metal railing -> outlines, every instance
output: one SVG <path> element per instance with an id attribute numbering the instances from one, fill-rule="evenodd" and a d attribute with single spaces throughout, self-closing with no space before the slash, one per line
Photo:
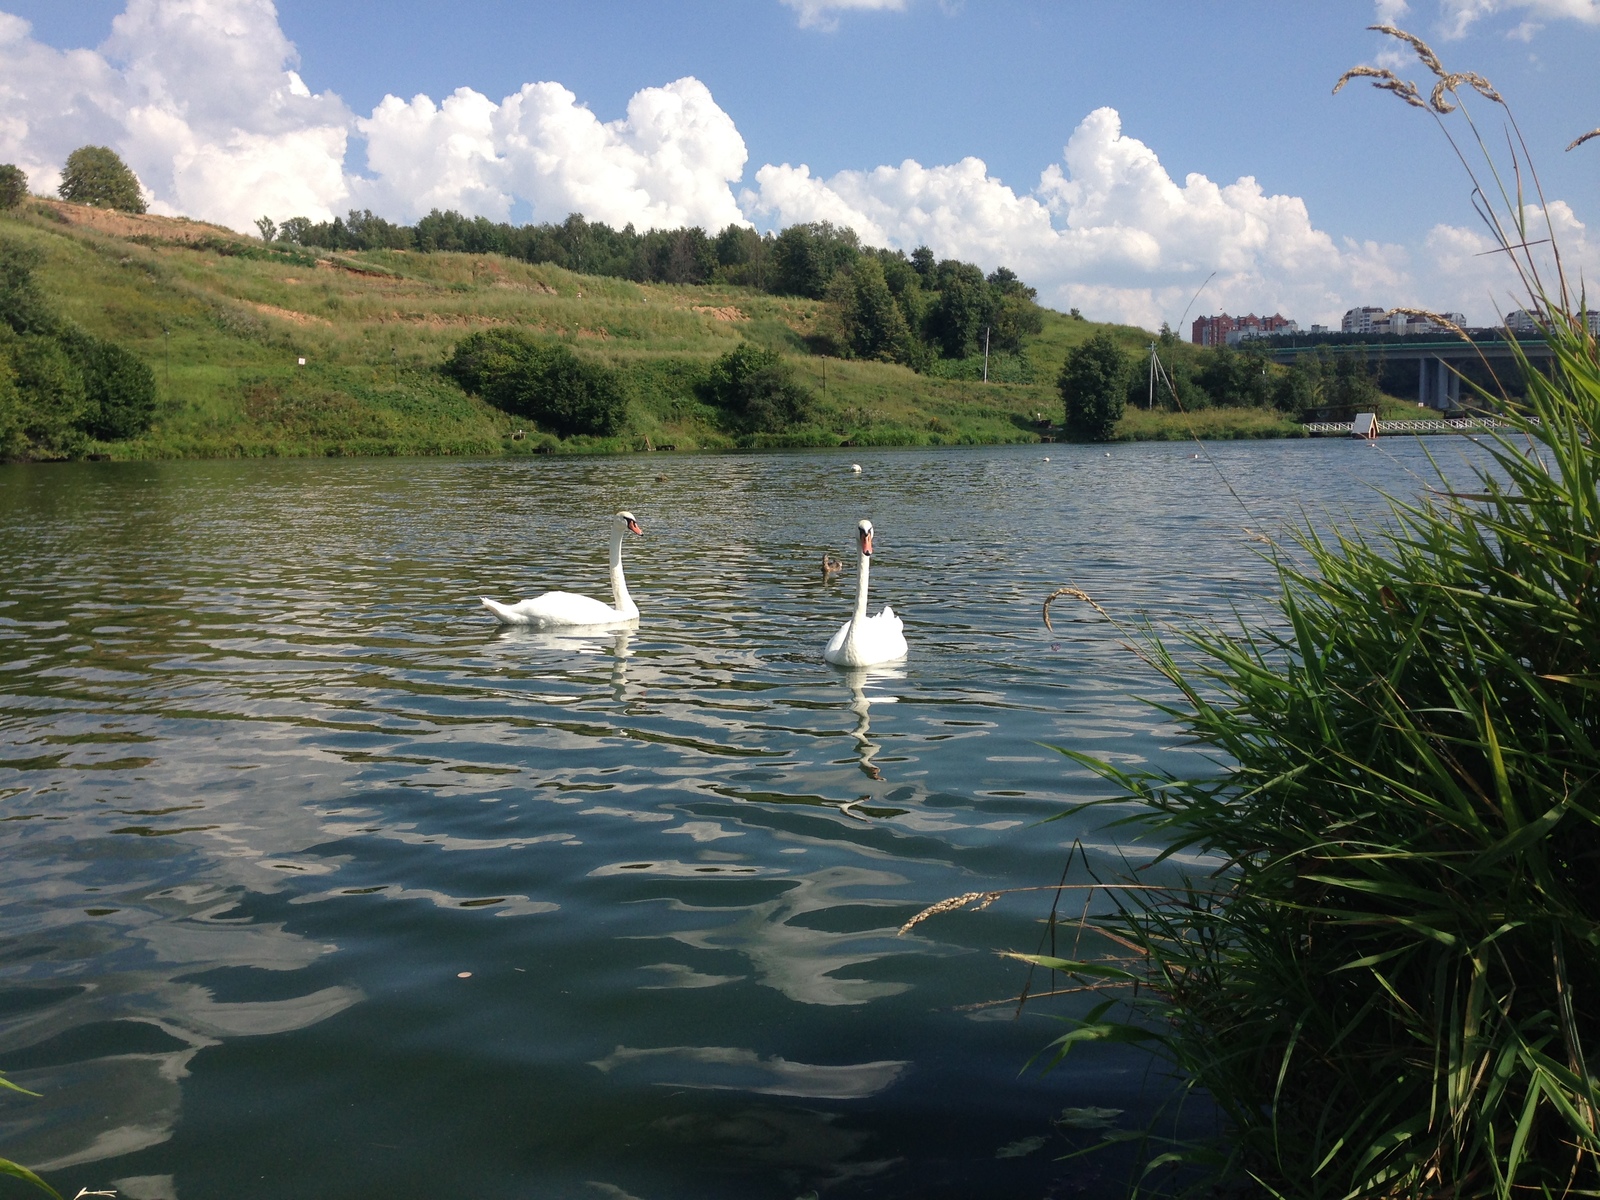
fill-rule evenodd
<path id="1" fill-rule="evenodd" d="M 1410 419 L 1406 420 L 1382 420 L 1378 422 L 1379 433 L 1430 433 L 1469 432 L 1494 428 L 1507 428 L 1507 423 L 1491 417 L 1469 417 L 1461 418 Z M 1351 435 L 1354 422 L 1309 422 L 1302 427 L 1309 433 Z"/>

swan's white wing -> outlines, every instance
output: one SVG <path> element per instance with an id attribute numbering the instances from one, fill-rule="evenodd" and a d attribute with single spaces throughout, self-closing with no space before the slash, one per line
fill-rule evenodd
<path id="1" fill-rule="evenodd" d="M 908 648 L 903 632 L 903 621 L 888 605 L 881 612 L 865 621 L 858 640 L 863 649 L 863 665 L 896 661 L 907 656 Z"/>
<path id="2" fill-rule="evenodd" d="M 559 591 L 551 591 L 512 605 L 504 605 L 487 598 L 481 598 L 484 605 L 503 623 L 541 627 L 614 625 L 631 620 L 613 607 L 591 597 Z"/>

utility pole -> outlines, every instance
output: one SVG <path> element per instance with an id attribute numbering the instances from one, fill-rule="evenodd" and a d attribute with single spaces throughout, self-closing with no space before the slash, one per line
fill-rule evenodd
<path id="1" fill-rule="evenodd" d="M 1153 341 L 1150 345 L 1151 359 L 1149 366 L 1149 386 L 1147 402 L 1147 411 L 1153 409 L 1154 388 L 1156 376 L 1157 344 Z"/>
<path id="2" fill-rule="evenodd" d="M 985 330 L 984 364 L 983 369 L 983 382 L 987 385 L 990 341 L 990 326 L 986 325 Z"/>
<path id="3" fill-rule="evenodd" d="M 170 328 L 164 324 L 163 328 L 166 389 L 170 401 L 172 394 L 170 366 Z"/>

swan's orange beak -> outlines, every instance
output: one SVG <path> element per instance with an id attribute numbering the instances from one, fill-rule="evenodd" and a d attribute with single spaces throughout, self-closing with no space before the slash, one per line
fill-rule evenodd
<path id="1" fill-rule="evenodd" d="M 866 532 L 861 535 L 862 553 L 866 556 L 870 557 L 873 552 L 873 532 Z"/>
<path id="2" fill-rule="evenodd" d="M 636 535 L 642 535 L 642 530 L 637 521 L 630 518 L 626 524 L 628 531 Z"/>

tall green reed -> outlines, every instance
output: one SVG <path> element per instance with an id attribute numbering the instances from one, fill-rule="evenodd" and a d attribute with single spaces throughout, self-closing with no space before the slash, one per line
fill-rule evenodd
<path id="1" fill-rule="evenodd" d="M 4 1158 L 0 1158 L 0 1177 L 16 1178 L 31 1185 L 57 1200 L 61 1200 L 60 1194 L 52 1187 L 34 1172 L 19 1164 Z M 0 1075 L 0 1090 L 15 1092 L 30 1096 L 38 1095 L 21 1087 Z"/>
<path id="2" fill-rule="evenodd" d="M 1503 98 L 1479 75 L 1448 72 L 1419 38 L 1381 26 L 1411 47 L 1438 81 L 1429 97 L 1388 71 L 1360 67 L 1339 81 L 1367 77 L 1415 107 L 1466 123 L 1467 137 L 1451 140 L 1472 180 L 1474 203 L 1523 285 L 1555 360 L 1546 374 L 1520 360 L 1525 399 L 1479 393 L 1509 420 L 1465 491 L 1443 477 L 1416 502 L 1391 501 L 1391 521 L 1381 531 L 1300 532 L 1293 547 L 1268 549 L 1281 583 L 1274 626 L 1146 638 L 1136 647 L 1181 697 L 1162 708 L 1213 753 L 1214 770 L 1194 777 L 1119 768 L 1067 752 L 1113 785 L 1116 794 L 1086 806 L 1139 804 L 1113 823 L 1163 846 L 1160 860 L 1200 854 L 1216 865 L 1171 888 L 1108 887 L 1110 913 L 1089 921 L 1111 948 L 1102 958 L 1018 955 L 1101 995 L 1053 1050 L 1055 1061 L 1082 1042 L 1142 1040 L 1219 1108 L 1225 1133 L 1209 1143 L 1175 1145 L 1152 1161 L 1203 1167 L 1207 1186 L 1288 1198 L 1600 1196 L 1600 742 L 1600 355 L 1563 270 L 1553 227 L 1523 194 L 1538 183 Z M 1501 112 L 1508 146 L 1497 163 L 1463 101 L 1468 96 Z"/>

